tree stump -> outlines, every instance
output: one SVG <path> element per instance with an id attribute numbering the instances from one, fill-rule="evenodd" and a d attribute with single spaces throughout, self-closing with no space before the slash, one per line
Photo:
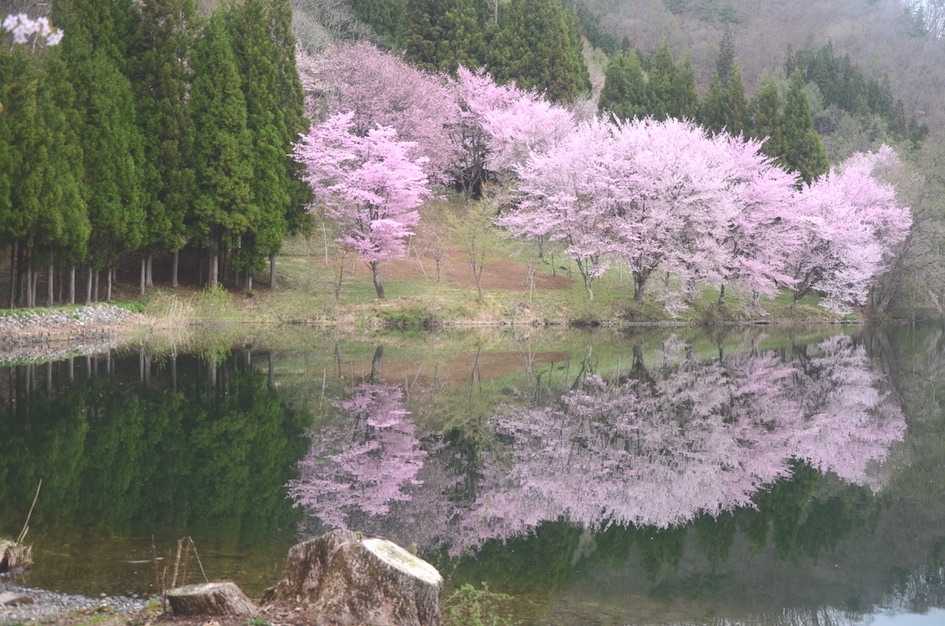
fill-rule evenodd
<path id="1" fill-rule="evenodd" d="M 440 599 L 443 589 L 443 579 L 435 568 L 392 542 L 378 538 L 367 538 L 347 530 L 338 530 L 295 546 L 289 551 L 283 580 L 267 592 L 264 602 L 298 601 L 303 604 L 307 619 L 319 626 L 369 625 L 374 626 L 437 626 L 440 622 Z"/>
<path id="2" fill-rule="evenodd" d="M 188 585 L 169 590 L 166 595 L 172 611 L 175 615 L 186 616 L 236 615 L 253 615 L 257 614 L 257 608 L 253 603 L 235 583 L 229 582 L 212 582 Z"/>

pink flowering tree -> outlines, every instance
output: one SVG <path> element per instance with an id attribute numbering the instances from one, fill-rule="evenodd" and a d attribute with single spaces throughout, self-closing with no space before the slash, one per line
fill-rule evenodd
<path id="1" fill-rule="evenodd" d="M 874 281 L 886 268 L 899 244 L 907 237 L 912 223 L 910 210 L 898 202 L 894 187 L 880 181 L 875 174 L 877 167 L 888 167 L 899 160 L 892 148 L 884 146 L 874 153 L 857 153 L 832 171 L 801 191 L 797 202 L 799 223 L 806 225 L 802 232 L 802 245 L 789 259 L 794 280 L 794 302 L 815 290 L 823 294 L 822 306 L 841 314 L 863 304 Z"/>
<path id="2" fill-rule="evenodd" d="M 450 129 L 454 151 L 453 178 L 464 193 L 467 200 L 478 194 L 483 182 L 503 172 L 509 173 L 532 154 L 541 152 L 554 146 L 568 134 L 574 125 L 572 114 L 563 108 L 544 101 L 537 93 L 519 90 L 514 84 L 497 85 L 484 70 L 472 71 L 460 65 L 453 88 L 454 98 L 459 110 L 458 118 Z"/>
<path id="3" fill-rule="evenodd" d="M 789 272 L 786 260 L 798 251 L 806 224 L 795 216 L 796 176 L 777 166 L 761 151 L 761 141 L 721 134 L 716 137 L 727 144 L 727 150 L 732 164 L 730 183 L 736 210 L 728 226 L 725 242 L 731 253 L 731 259 L 724 269 L 724 281 L 720 287 L 719 302 L 724 305 L 727 285 L 754 296 L 775 297 L 779 288 L 794 287 L 794 278 Z"/>
<path id="4" fill-rule="evenodd" d="M 34 51 L 37 46 L 56 46 L 62 39 L 63 31 L 53 26 L 45 16 L 34 19 L 23 13 L 7 15 L 0 26 L 0 30 L 8 32 L 12 35 L 11 46 L 19 44 L 26 44 L 30 43 Z"/>
<path id="5" fill-rule="evenodd" d="M 422 169 L 426 159 L 410 157 L 414 142 L 399 141 L 396 131 L 389 127 L 372 128 L 363 136 L 354 133 L 354 114 L 348 113 L 330 116 L 326 121 L 316 125 L 296 145 L 292 156 L 305 167 L 304 177 L 313 189 L 317 202 L 324 204 L 328 217 L 338 222 L 342 235 L 335 241 L 355 252 L 371 269 L 377 297 L 383 299 L 385 295 L 381 271 L 382 262 L 403 256 L 406 251 L 406 241 L 419 219 L 417 208 L 430 193 L 427 176 Z"/>
<path id="6" fill-rule="evenodd" d="M 566 254 L 574 261 L 582 277 L 589 298 L 593 300 L 593 282 L 604 273 L 618 251 L 620 242 L 617 234 L 622 226 L 621 213 L 633 200 L 631 185 L 618 184 L 615 159 L 612 125 L 596 121 L 578 127 L 554 146 L 542 152 L 535 152 L 517 168 L 518 178 L 516 208 L 499 217 L 495 223 L 520 238 L 532 238 L 562 243 Z"/>
<path id="7" fill-rule="evenodd" d="M 741 281 L 769 294 L 773 289 L 768 285 L 781 275 L 774 264 L 774 255 L 763 251 L 784 229 L 776 225 L 780 214 L 790 214 L 791 178 L 767 162 L 758 152 L 760 145 L 719 135 L 712 137 L 689 122 L 644 120 L 615 124 L 593 121 L 582 125 L 543 152 L 535 154 L 517 168 L 520 198 L 516 210 L 502 217 L 498 223 L 518 237 L 544 237 L 565 242 L 567 253 L 576 261 L 591 295 L 590 281 L 604 271 L 609 262 L 621 262 L 633 272 L 636 300 L 641 300 L 650 277 L 658 270 L 674 273 L 682 286 L 686 302 L 692 299 L 699 284 Z M 682 306 L 677 293 L 666 292 L 663 299 L 670 308 Z M 749 237 L 765 232 L 767 239 L 750 242 Z"/>
<path id="8" fill-rule="evenodd" d="M 332 44 L 313 57 L 302 51 L 297 52 L 297 63 L 304 87 L 309 95 L 309 117 L 319 120 L 328 115 L 352 111 L 352 131 L 358 135 L 365 135 L 375 127 L 390 127 L 395 129 L 400 140 L 415 143 L 410 153 L 412 157 L 425 157 L 424 170 L 430 179 L 442 184 L 450 182 L 449 174 L 455 150 L 449 129 L 456 121 L 459 110 L 445 78 L 416 69 L 397 56 L 384 52 L 367 42 Z"/>

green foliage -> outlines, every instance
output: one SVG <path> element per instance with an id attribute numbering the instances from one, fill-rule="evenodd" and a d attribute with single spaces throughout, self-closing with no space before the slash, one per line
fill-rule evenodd
<path id="1" fill-rule="evenodd" d="M 762 151 L 771 158 L 778 159 L 785 151 L 784 127 L 782 119 L 780 97 L 778 86 L 771 77 L 767 75 L 763 77 L 752 105 L 753 116 L 750 135 L 756 138 L 764 140 Z"/>
<path id="2" fill-rule="evenodd" d="M 126 301 L 124 302 L 117 302 L 111 303 L 116 307 L 127 310 L 134 313 L 143 313 L 147 310 L 144 304 L 138 301 Z"/>
<path id="3" fill-rule="evenodd" d="M 426 307 L 422 305 L 415 305 L 402 308 L 380 311 L 381 318 L 385 327 L 389 329 L 406 330 L 430 330 L 441 326 L 443 322 L 431 311 Z"/>
<path id="4" fill-rule="evenodd" d="M 802 75 L 798 69 L 791 74 L 783 115 L 784 141 L 784 152 L 780 155 L 782 164 L 788 169 L 797 173 L 805 183 L 809 183 L 828 171 L 829 163 L 820 137 L 814 128 Z"/>
<path id="5" fill-rule="evenodd" d="M 799 71 L 805 81 L 816 84 L 823 96 L 825 108 L 834 105 L 858 118 L 877 116 L 884 120 L 893 136 L 899 140 L 909 139 L 915 143 L 922 142 L 929 130 L 915 121 L 907 119 L 902 102 L 893 96 L 887 75 L 866 77 L 861 69 L 853 64 L 848 55 L 838 56 L 830 41 L 818 48 L 810 41 L 804 48 L 789 56 L 786 66 L 787 72 Z"/>
<path id="6" fill-rule="evenodd" d="M 465 583 L 444 600 L 442 611 L 442 625 L 447 626 L 513 626 L 516 621 L 500 616 L 499 611 L 502 604 L 512 600 L 511 596 L 490 591 L 487 584 L 483 581 L 482 588 L 478 589 L 469 583 Z"/>
<path id="7" fill-rule="evenodd" d="M 397 41 L 404 51 L 404 59 L 418 67 L 432 71 L 444 70 L 453 73 L 460 64 L 470 68 L 477 68 L 485 63 L 486 40 L 495 28 L 491 24 L 492 12 L 485 2 L 479 1 L 446 3 L 435 0 L 399 0 L 403 5 L 403 20 L 397 31 Z M 396 5 L 391 0 L 388 5 Z"/>
<path id="8" fill-rule="evenodd" d="M 191 78 L 190 63 L 196 38 L 196 8 L 193 0 L 145 0 L 141 5 L 142 17 L 135 38 L 129 74 L 133 82 L 139 127 L 144 138 L 142 172 L 142 189 L 147 229 L 144 247 L 149 250 L 179 251 L 186 240 L 185 222 L 190 212 L 194 188 L 193 146 L 195 130 L 188 103 Z"/>
<path id="9" fill-rule="evenodd" d="M 565 10 L 560 0 L 512 0 L 499 6 L 499 30 L 490 45 L 486 60 L 492 77 L 498 82 L 515 81 L 520 88 L 537 90 L 553 102 L 570 102 L 590 89 L 590 78 L 583 60 L 579 25 L 575 14 Z"/>
<path id="10" fill-rule="evenodd" d="M 610 59 L 606 70 L 604 85 L 598 101 L 598 112 L 603 113 L 609 113 L 622 120 L 626 120 L 645 116 L 649 108 L 649 102 L 647 85 L 638 54 L 635 50 L 631 49 L 618 52 Z"/>
<path id="11" fill-rule="evenodd" d="M 219 12 L 211 17 L 198 42 L 194 58 L 194 80 L 191 103 L 197 134 L 195 145 L 195 166 L 197 193 L 194 202 L 194 235 L 214 252 L 219 253 L 236 247 L 246 233 L 257 210 L 252 192 L 253 163 L 244 157 L 252 152 L 252 138 L 247 123 L 247 102 L 241 87 L 242 80 L 225 15 Z M 215 284 L 218 278 L 211 270 L 210 283 Z"/>
<path id="12" fill-rule="evenodd" d="M 664 120 L 668 118 L 685 119 L 695 119 L 699 103 L 695 85 L 695 76 L 691 61 L 687 56 L 676 64 L 668 47 L 664 44 L 654 54 L 649 63 L 648 87 L 649 95 L 649 112 L 655 119 Z"/>

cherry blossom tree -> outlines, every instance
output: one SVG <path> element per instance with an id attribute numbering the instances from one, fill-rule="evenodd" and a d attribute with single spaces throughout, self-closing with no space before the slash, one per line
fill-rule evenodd
<path id="1" fill-rule="evenodd" d="M 0 29 L 11 33 L 12 37 L 11 45 L 32 43 L 33 50 L 37 45 L 54 46 L 58 45 L 64 34 L 62 30 L 55 27 L 50 23 L 49 18 L 44 16 L 34 19 L 24 13 L 8 14 L 0 25 Z"/>
<path id="2" fill-rule="evenodd" d="M 484 70 L 472 71 L 460 65 L 453 88 L 454 97 L 459 109 L 459 116 L 450 129 L 455 151 L 453 177 L 468 201 L 479 193 L 483 182 L 500 172 L 511 171 L 531 154 L 543 152 L 557 144 L 574 126 L 573 115 L 562 107 L 550 104 L 535 93 L 520 90 L 513 84 L 497 85 Z"/>
<path id="3" fill-rule="evenodd" d="M 561 241 L 565 247 L 565 253 L 574 260 L 582 277 L 589 298 L 593 299 L 593 281 L 605 272 L 620 246 L 621 212 L 635 199 L 629 181 L 621 180 L 618 172 L 611 126 L 598 120 L 579 126 L 558 144 L 545 152 L 532 154 L 527 161 L 519 166 L 518 201 L 515 209 L 499 217 L 495 223 L 521 238 L 540 238 L 554 242 Z"/>
<path id="4" fill-rule="evenodd" d="M 779 288 L 792 287 L 795 279 L 790 274 L 785 259 L 796 253 L 801 245 L 801 234 L 807 225 L 795 215 L 795 206 L 797 177 L 778 166 L 762 152 L 762 141 L 722 134 L 717 137 L 727 143 L 733 169 L 731 183 L 737 210 L 727 228 L 726 244 L 730 249 L 732 258 L 724 273 L 725 282 L 721 285 L 719 301 L 724 304 L 727 284 L 743 289 L 754 295 L 774 296 Z"/>
<path id="5" fill-rule="evenodd" d="M 794 294 L 795 302 L 815 289 L 823 294 L 822 306 L 839 313 L 848 312 L 852 306 L 863 305 L 873 281 L 884 271 L 896 248 L 908 235 L 911 225 L 910 209 L 899 205 L 894 187 L 879 180 L 873 173 L 880 166 L 887 167 L 899 161 L 892 148 L 884 146 L 874 153 L 858 153 L 802 191 L 797 202 L 799 223 L 808 226 L 801 233 L 803 240 L 800 250 L 790 257 L 791 271 L 795 279 Z"/>
<path id="6" fill-rule="evenodd" d="M 634 275 L 635 298 L 641 301 L 650 276 L 658 270 L 674 273 L 683 286 L 685 299 L 690 302 L 701 284 L 737 281 L 770 296 L 777 281 L 790 280 L 780 268 L 782 261 L 768 246 L 788 244 L 788 230 L 781 217 L 792 214 L 793 178 L 767 161 L 760 152 L 760 143 L 724 135 L 710 136 L 702 129 L 686 121 L 645 119 L 611 124 L 595 121 L 582 124 L 564 139 L 518 166 L 520 200 L 516 209 L 497 222 L 518 237 L 544 237 L 565 242 L 567 252 L 577 263 L 591 297 L 591 282 L 614 260 L 628 266 Z M 670 309 L 683 305 L 671 291 L 663 296 Z"/>
<path id="7" fill-rule="evenodd" d="M 367 42 L 357 42 L 330 45 L 313 58 L 301 49 L 297 54 L 299 71 L 309 97 L 309 116 L 313 119 L 320 119 L 327 115 L 352 111 L 352 129 L 355 134 L 364 135 L 375 127 L 392 127 L 401 140 L 416 143 L 410 154 L 414 157 L 425 157 L 424 170 L 430 179 L 443 184 L 450 182 L 447 173 L 451 166 L 455 149 L 448 129 L 455 123 L 459 110 L 445 77 L 427 73 L 414 68 L 397 56 L 384 52 Z"/>
<path id="8" fill-rule="evenodd" d="M 293 157 L 305 166 L 304 177 L 311 186 L 318 201 L 325 205 L 329 217 L 339 223 L 342 233 L 337 242 L 354 250 L 371 268 L 374 285 L 378 298 L 385 298 L 381 269 L 382 261 L 403 256 L 406 251 L 406 241 L 419 219 L 417 208 L 430 193 L 427 177 L 423 170 L 424 158 L 411 158 L 410 152 L 416 144 L 399 140 L 393 127 L 371 128 L 363 137 L 353 133 L 353 113 L 333 115 L 320 124 L 314 125 L 295 147 Z"/>

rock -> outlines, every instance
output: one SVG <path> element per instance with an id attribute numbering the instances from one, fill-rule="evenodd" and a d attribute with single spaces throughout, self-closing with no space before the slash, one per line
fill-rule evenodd
<path id="1" fill-rule="evenodd" d="M 257 608 L 236 584 L 231 582 L 211 582 L 183 586 L 168 591 L 166 597 L 173 613 L 180 616 L 239 615 L 253 615 L 257 614 Z"/>
<path id="2" fill-rule="evenodd" d="M 336 530 L 316 539 L 298 544 L 289 550 L 283 579 L 267 593 L 264 602 L 301 601 L 308 618 L 317 626 L 345 626 L 363 624 L 374 626 L 437 626 L 440 622 L 440 599 L 443 589 L 443 579 L 435 568 L 392 542 L 378 538 L 368 538 L 347 530 Z"/>
<path id="3" fill-rule="evenodd" d="M 0 595 L 0 607 L 12 607 L 32 604 L 34 601 L 32 597 L 25 594 L 13 592 L 2 592 Z"/>

